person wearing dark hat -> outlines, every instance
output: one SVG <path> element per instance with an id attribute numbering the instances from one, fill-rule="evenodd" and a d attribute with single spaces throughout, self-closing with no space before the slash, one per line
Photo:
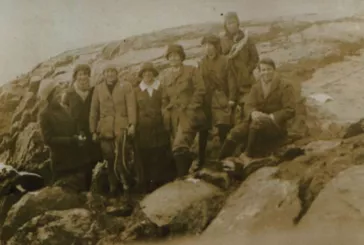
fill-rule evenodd
<path id="1" fill-rule="evenodd" d="M 206 90 L 205 102 L 204 107 L 207 118 L 209 128 L 214 127 L 218 128 L 218 133 L 221 146 L 233 124 L 233 110 L 236 104 L 237 96 L 236 91 L 237 89 L 235 80 L 228 66 L 227 58 L 222 55 L 219 36 L 209 34 L 203 37 L 201 43 L 204 49 L 204 56 L 200 62 L 199 67 L 205 84 Z M 200 168 L 204 164 L 205 158 L 205 151 L 200 151 L 199 162 Z M 206 147 L 207 141 L 207 133 L 204 133 L 202 139 L 201 148 Z"/>
<path id="2" fill-rule="evenodd" d="M 165 56 L 169 63 L 170 67 L 164 70 L 160 76 L 160 80 L 162 88 L 162 111 L 164 119 L 164 124 L 167 130 L 171 133 L 172 141 L 172 149 L 177 170 L 177 176 L 182 177 L 188 174 L 192 163 L 192 156 L 190 149 L 194 141 L 197 132 L 203 130 L 206 124 L 206 117 L 202 108 L 205 94 L 205 87 L 200 71 L 195 67 L 182 64 L 186 57 L 183 47 L 177 44 L 172 44 L 167 47 Z"/>
<path id="3" fill-rule="evenodd" d="M 163 124 L 163 120 L 161 108 L 162 106 L 162 98 L 160 85 L 160 81 L 156 79 L 159 73 L 152 63 L 146 62 L 141 67 L 138 76 L 141 80 L 138 86 L 134 89 L 137 103 L 137 121 L 134 140 L 135 140 L 136 154 L 139 167 L 139 184 L 142 190 L 149 192 L 169 181 L 172 181 L 176 176 L 175 166 L 172 161 L 172 155 L 170 147 L 170 143 L 169 134 Z"/>
<path id="4" fill-rule="evenodd" d="M 103 157 L 108 163 L 108 168 L 109 188 L 110 194 L 114 196 L 118 195 L 120 190 L 123 189 L 125 197 L 129 197 L 130 185 L 123 161 L 123 147 L 122 140 L 128 135 L 134 135 L 136 122 L 136 106 L 135 95 L 131 84 L 125 81 L 118 80 L 118 70 L 113 64 L 105 66 L 103 73 L 103 80 L 95 87 L 91 103 L 90 118 L 90 131 L 95 142 L 99 140 Z M 122 188 L 119 187 L 122 183 Z"/>
<path id="5" fill-rule="evenodd" d="M 89 163 L 88 168 L 84 170 L 87 172 L 87 186 L 90 187 L 91 183 L 92 175 L 92 171 L 95 166 L 97 162 L 102 160 L 100 146 L 92 140 L 92 135 L 90 131 L 89 123 L 89 119 L 91 106 L 91 101 L 94 89 L 90 84 L 91 68 L 88 64 L 79 64 L 74 68 L 73 75 L 73 80 L 71 86 L 67 89 L 64 100 L 64 103 L 67 107 L 71 115 L 74 119 L 77 125 L 78 134 L 86 138 L 85 143 L 82 149 L 84 160 Z"/>
<path id="6" fill-rule="evenodd" d="M 240 109 L 244 108 L 244 102 L 246 97 L 250 90 L 252 85 L 255 81 L 253 73 L 259 61 L 259 55 L 256 46 L 249 36 L 247 31 L 242 30 L 240 27 L 240 21 L 236 12 L 229 12 L 224 15 L 224 32 L 220 34 L 222 53 L 229 59 L 229 66 L 237 82 L 238 90 L 238 104 Z M 240 121 L 245 114 L 242 110 L 237 121 Z"/>
<path id="7" fill-rule="evenodd" d="M 52 181 L 53 185 L 71 189 L 75 191 L 87 191 L 86 180 L 86 174 L 85 170 L 88 166 L 88 162 L 84 160 L 81 149 L 85 141 L 82 135 L 78 135 L 77 124 L 75 120 L 68 111 L 63 102 L 65 91 L 58 86 L 54 81 L 48 80 L 50 81 L 43 81 L 39 90 L 38 94 L 44 105 L 43 109 L 40 111 L 39 118 L 41 133 L 44 143 L 50 148 L 51 158 Z"/>
<path id="8" fill-rule="evenodd" d="M 257 147 L 258 146 L 262 148 L 272 143 L 273 144 L 282 139 L 287 135 L 287 130 L 286 125 L 288 120 L 294 117 L 295 113 L 295 102 L 293 88 L 291 84 L 282 81 L 277 74 L 275 62 L 269 58 L 262 58 L 259 63 L 259 80 L 252 88 L 249 94 L 245 105 L 245 109 L 247 116 L 244 121 L 234 127 L 230 132 L 221 150 L 220 155 L 221 160 L 232 155 L 237 145 L 244 142 L 246 145 L 245 152 L 240 156 L 247 161 L 261 153 Z"/>

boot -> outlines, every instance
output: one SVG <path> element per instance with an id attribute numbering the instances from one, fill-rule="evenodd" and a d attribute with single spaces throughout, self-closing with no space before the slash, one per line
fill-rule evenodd
<path id="1" fill-rule="evenodd" d="M 189 170 L 191 166 L 192 162 L 192 160 L 188 153 L 184 152 L 185 153 L 179 153 L 174 156 L 177 172 L 177 178 L 181 178 L 189 173 Z"/>
<path id="2" fill-rule="evenodd" d="M 222 160 L 233 155 L 237 146 L 237 143 L 231 140 L 226 140 L 223 145 L 220 152 L 219 156 L 219 160 Z"/>

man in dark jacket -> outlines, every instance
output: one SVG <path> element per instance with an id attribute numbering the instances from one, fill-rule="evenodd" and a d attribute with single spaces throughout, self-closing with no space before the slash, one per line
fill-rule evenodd
<path id="1" fill-rule="evenodd" d="M 65 106 L 63 105 L 62 100 L 64 97 L 64 90 L 57 88 L 55 81 L 46 81 L 39 91 L 39 96 L 43 102 L 47 103 L 46 105 L 39 115 L 41 133 L 45 144 L 50 147 L 51 157 L 51 164 L 53 183 L 54 185 L 59 186 L 77 191 L 86 191 L 86 174 L 85 169 L 88 163 L 84 161 L 81 148 L 84 143 L 84 138 L 80 135 L 78 135 L 77 125 L 75 120 L 70 114 Z"/>
<path id="2" fill-rule="evenodd" d="M 287 132 L 286 125 L 287 121 L 295 116 L 295 103 L 292 85 L 284 82 L 278 77 L 275 71 L 276 67 L 273 59 L 265 58 L 260 61 L 259 68 L 260 77 L 258 83 L 254 84 L 248 96 L 245 106 L 246 117 L 243 122 L 235 126 L 230 132 L 224 144 L 220 154 L 220 160 L 230 156 L 234 153 L 237 144 L 242 143 L 246 143 L 246 148 L 242 157 L 248 159 L 254 155 L 257 139 L 261 139 L 265 142 L 276 142 L 286 136 Z"/>
<path id="3" fill-rule="evenodd" d="M 92 141 L 92 135 L 90 131 L 89 122 L 90 110 L 92 97 L 94 88 L 90 86 L 90 82 L 91 70 L 90 66 L 86 64 L 80 64 L 75 67 L 73 74 L 73 81 L 71 85 L 68 89 L 65 95 L 64 102 L 68 109 L 72 117 L 75 121 L 77 126 L 77 134 L 81 135 L 86 138 L 84 146 L 80 150 L 84 160 L 89 163 L 89 167 L 85 170 L 87 173 L 87 186 L 89 187 L 91 183 L 92 175 L 92 169 L 96 166 L 97 162 L 102 160 L 101 151 L 98 143 Z"/>

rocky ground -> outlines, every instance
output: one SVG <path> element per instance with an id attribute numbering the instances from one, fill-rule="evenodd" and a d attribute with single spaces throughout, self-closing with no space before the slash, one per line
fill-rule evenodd
<path id="1" fill-rule="evenodd" d="M 243 23 L 256 42 L 261 56 L 270 56 L 278 62 L 280 74 L 296 87 L 297 115 L 290 125 L 290 133 L 302 137 L 287 149 L 299 148 L 305 152 L 294 159 L 280 156 L 254 164 L 235 175 L 205 173 L 203 179 L 179 181 L 169 184 L 144 197 L 136 197 L 136 208 L 130 217 L 116 217 L 104 211 L 108 205 L 120 206 L 122 201 L 115 203 L 89 193 L 79 196 L 54 188 L 47 188 L 21 196 L 14 195 L 3 201 L 1 214 L 2 238 L 12 244 L 120 244 L 126 241 L 154 238 L 169 244 L 240 244 L 245 241 L 249 244 L 264 244 L 268 241 L 272 244 L 309 244 L 361 244 L 364 240 L 361 231 L 364 224 L 362 213 L 362 187 L 364 135 L 342 140 L 348 124 L 361 118 L 364 87 L 360 84 L 363 73 L 364 19 L 361 15 L 339 19 L 323 19 L 316 16 L 305 16 L 268 21 Z M 73 66 L 86 61 L 93 66 L 93 84 L 99 81 L 102 65 L 107 62 L 115 63 L 120 67 L 121 77 L 135 84 L 137 80 L 135 74 L 141 62 L 152 61 L 161 69 L 167 64 L 163 56 L 167 42 L 180 42 L 187 50 L 187 63 L 196 64 L 201 55 L 200 41 L 203 34 L 212 32 L 219 33 L 222 26 L 215 24 L 202 24 L 170 29 L 103 44 L 65 52 L 38 65 L 26 75 L 3 86 L 0 90 L 0 109 L 3 116 L 0 125 L 0 132 L 10 143 L 11 149 L 3 152 L 2 159 L 15 168 L 35 172 L 47 177 L 48 169 L 48 151 L 41 142 L 36 118 L 37 104 L 35 96 L 40 85 L 47 82 L 66 83 L 70 81 Z M 184 237 L 170 240 L 171 235 Z"/>

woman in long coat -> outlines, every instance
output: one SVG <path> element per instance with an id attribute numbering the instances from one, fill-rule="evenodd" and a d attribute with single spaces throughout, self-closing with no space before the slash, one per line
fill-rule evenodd
<path id="1" fill-rule="evenodd" d="M 84 161 L 81 149 L 84 143 L 84 138 L 78 134 L 77 123 L 68 111 L 68 109 L 63 105 L 64 91 L 55 85 L 54 81 L 47 81 L 49 82 L 40 88 L 39 95 L 42 101 L 46 103 L 45 107 L 41 111 L 39 115 L 40 127 L 44 143 L 50 148 L 51 156 L 51 164 L 53 185 L 59 186 L 77 191 L 87 191 L 86 180 L 86 169 L 88 169 L 88 165 L 86 161 Z"/>
<path id="2" fill-rule="evenodd" d="M 251 39 L 247 32 L 238 27 L 241 25 L 238 16 L 235 12 L 229 12 L 225 14 L 224 27 L 225 31 L 220 35 L 222 52 L 228 59 L 229 63 L 229 67 L 234 76 L 237 83 L 238 89 L 238 104 L 242 110 L 244 107 L 244 102 L 255 80 L 254 78 L 253 71 L 257 66 L 259 59 L 259 55 L 256 47 L 254 43 Z M 243 112 L 240 116 L 244 116 Z"/>
<path id="3" fill-rule="evenodd" d="M 92 135 L 90 131 L 89 123 L 89 119 L 91 103 L 94 87 L 91 87 L 90 83 L 91 69 L 89 65 L 85 64 L 81 64 L 76 66 L 73 72 L 73 82 L 65 94 L 64 103 L 68 108 L 71 115 L 75 121 L 77 125 L 77 133 L 85 137 L 86 138 L 85 143 L 81 150 L 83 154 L 84 161 L 89 162 L 89 167 L 87 170 L 87 186 L 89 187 L 91 183 L 92 175 L 92 169 L 96 166 L 97 162 L 102 160 L 101 152 L 99 144 L 95 143 L 92 139 Z"/>
<path id="4" fill-rule="evenodd" d="M 182 177 L 188 174 L 192 161 L 192 156 L 190 149 L 194 141 L 197 132 L 205 130 L 206 121 L 206 117 L 202 108 L 205 94 L 205 86 L 199 70 L 195 67 L 182 64 L 186 57 L 183 47 L 181 45 L 173 44 L 167 47 L 166 57 L 170 64 L 170 67 L 164 70 L 160 76 L 160 80 L 162 88 L 162 111 L 164 119 L 164 124 L 171 134 L 172 140 L 172 149 L 177 170 L 177 176 Z"/>
<path id="5" fill-rule="evenodd" d="M 156 79 L 158 72 L 152 63 L 144 63 L 141 68 L 138 75 L 142 80 L 139 85 L 134 89 L 137 105 L 137 121 L 135 135 L 136 155 L 138 159 L 138 163 L 140 167 L 139 178 L 141 186 L 144 191 L 150 191 L 167 182 L 173 180 L 176 176 L 176 172 L 172 157 L 169 135 L 163 124 L 163 118 L 161 110 L 162 104 L 162 96 L 160 86 L 160 81 Z"/>

